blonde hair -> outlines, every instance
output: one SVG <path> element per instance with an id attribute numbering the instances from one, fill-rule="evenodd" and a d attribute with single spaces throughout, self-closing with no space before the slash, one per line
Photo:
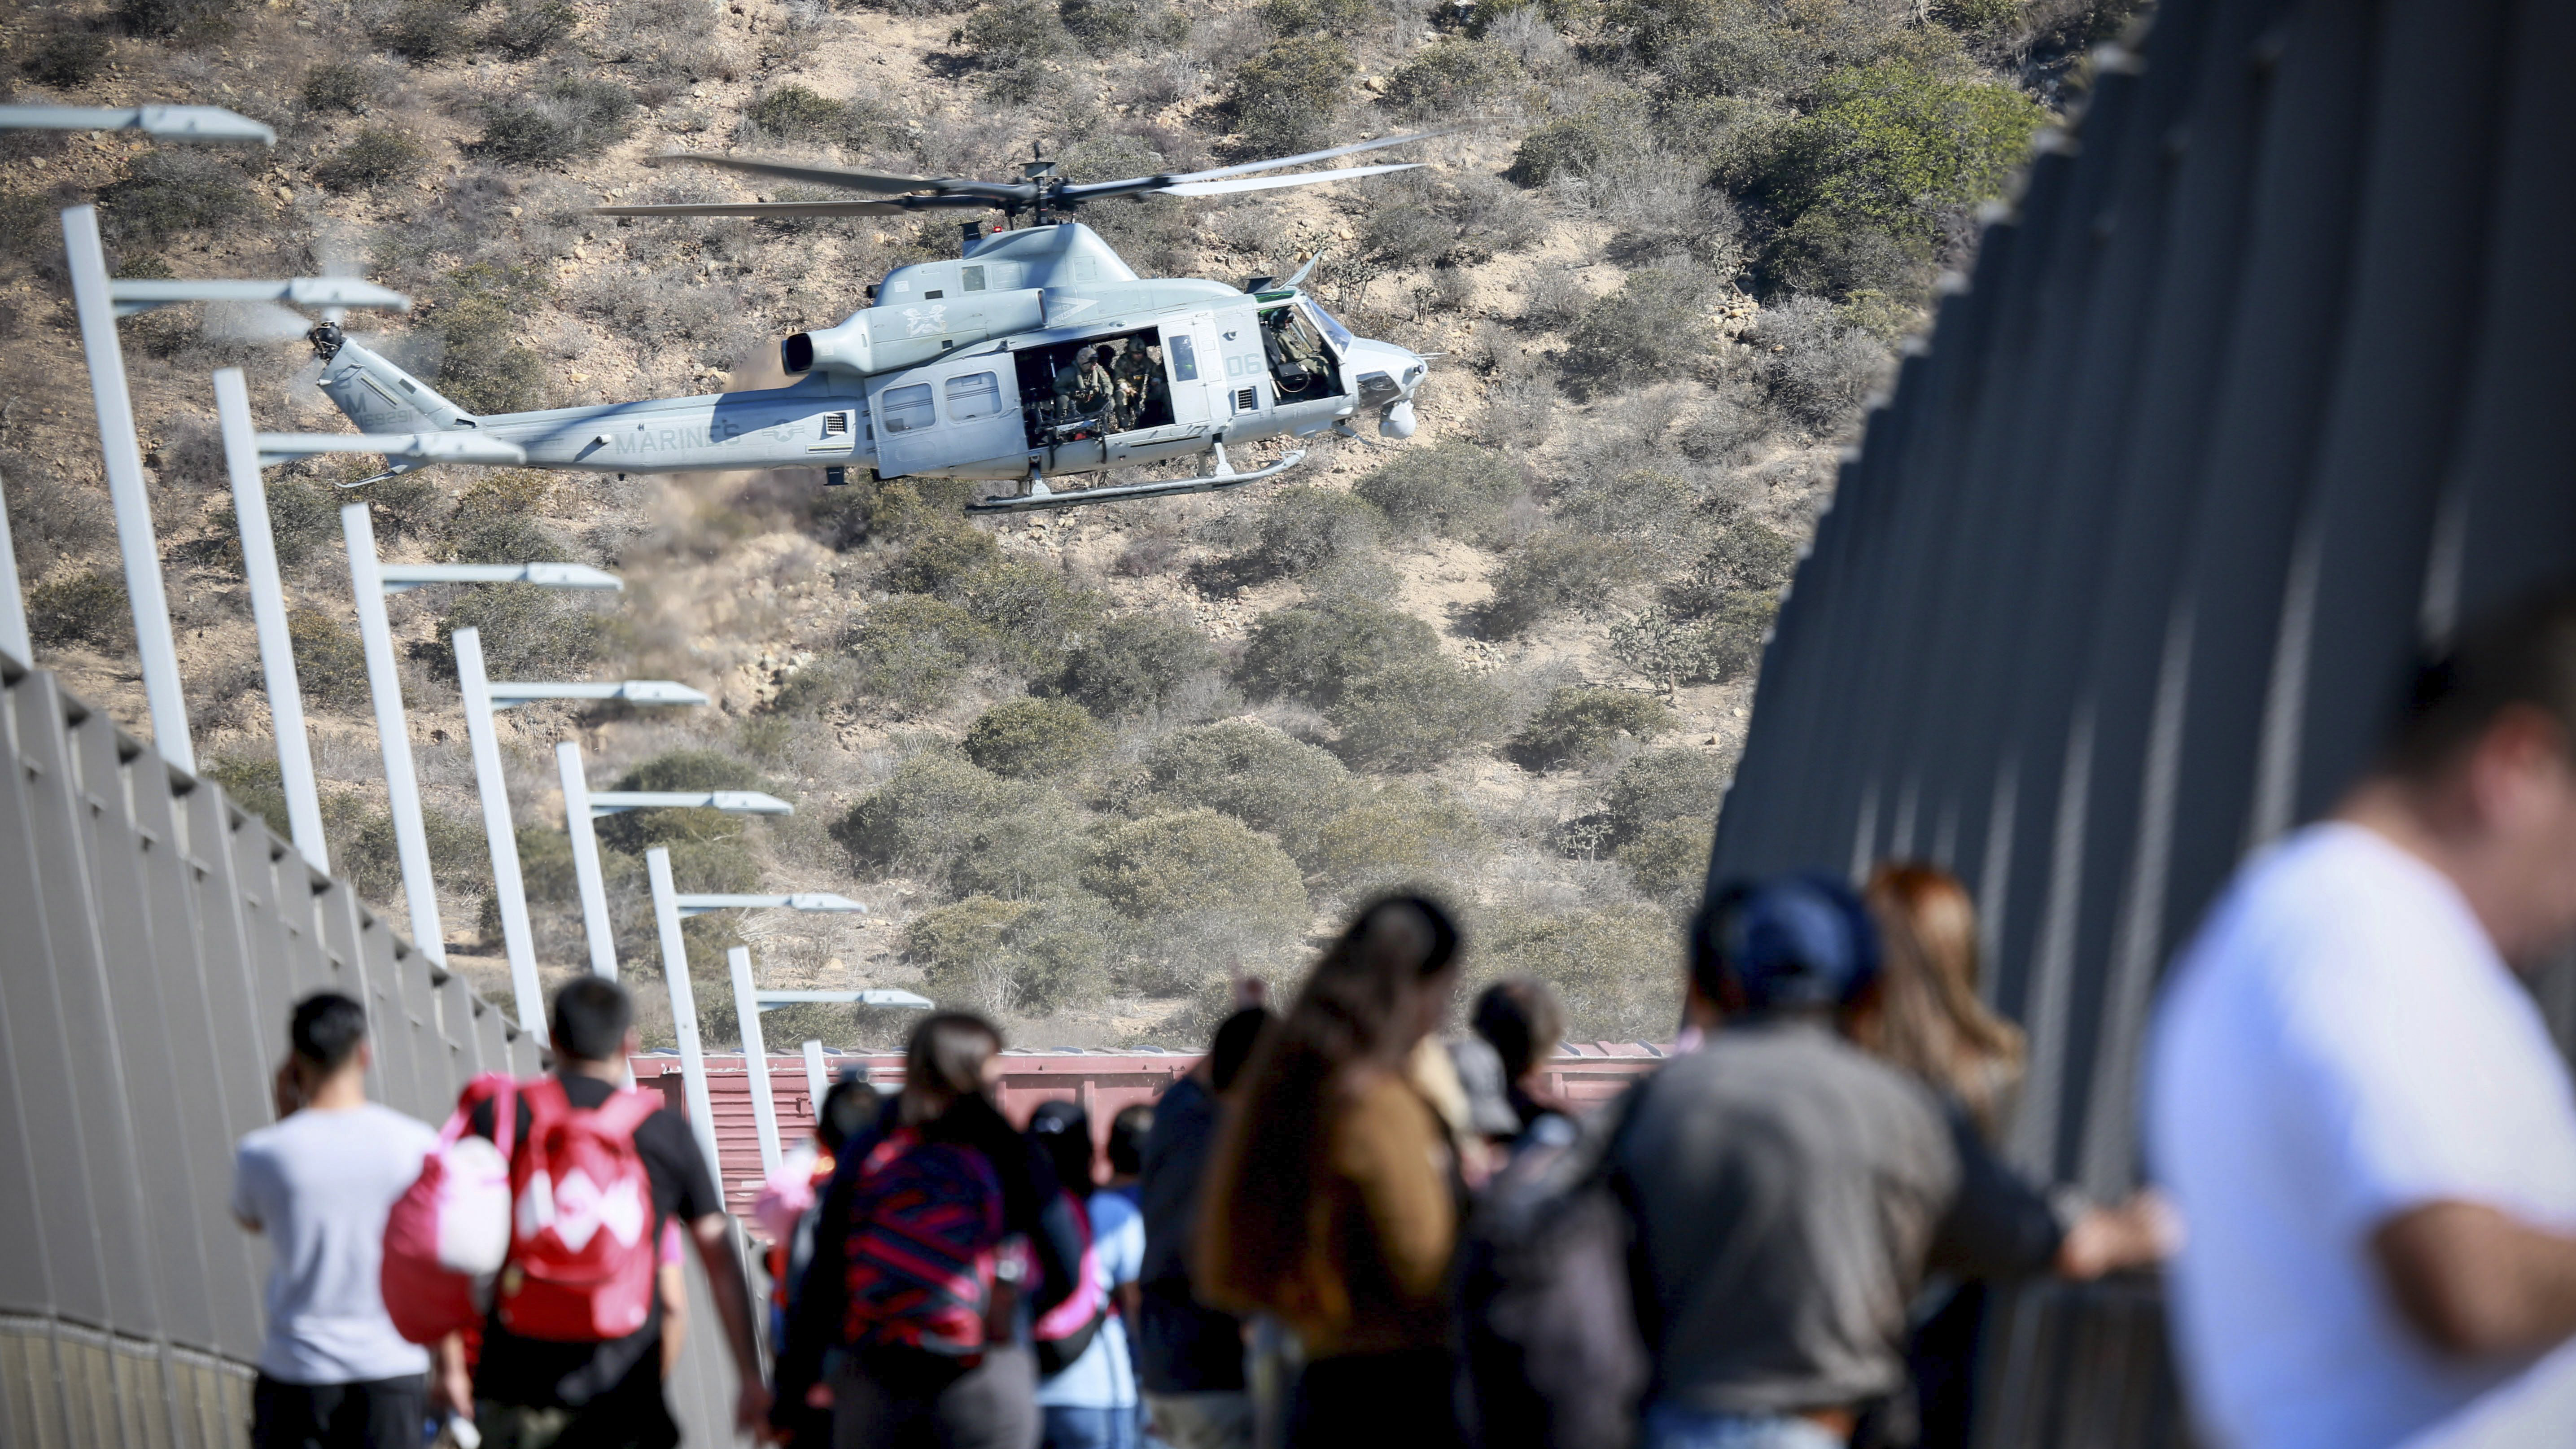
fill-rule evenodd
<path id="1" fill-rule="evenodd" d="M 1877 868 L 1863 893 L 1879 925 L 1883 942 L 1881 1001 L 1876 1050 L 1882 1057 L 1956 1099 L 1990 1140 L 1998 1135 L 2023 1078 L 2027 1044 L 2022 1029 L 1987 1006 L 1978 994 L 1979 953 L 1976 908 L 1967 888 L 1950 872 L 1928 864 L 1895 861 Z"/>

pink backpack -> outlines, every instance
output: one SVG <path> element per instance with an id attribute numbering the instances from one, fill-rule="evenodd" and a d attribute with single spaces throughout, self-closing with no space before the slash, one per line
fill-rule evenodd
<path id="1" fill-rule="evenodd" d="M 500 1324 L 516 1335 L 555 1341 L 604 1341 L 625 1337 L 644 1326 L 653 1300 L 656 1267 L 655 1208 L 649 1178 L 632 1139 L 637 1126 L 660 1106 L 657 1098 L 632 1088 L 618 1091 L 594 1111 L 572 1107 L 559 1080 L 549 1076 L 520 1088 L 531 1114 L 527 1139 L 509 1163 L 513 1205 L 508 1261 L 501 1273 L 495 1307 Z"/>
<path id="2" fill-rule="evenodd" d="M 1085 1353 L 1114 1308 L 1098 1281 L 1097 1252 L 1087 1203 L 1078 1194 L 1065 1190 L 1060 1197 L 1079 1227 L 1082 1248 L 1077 1266 L 1077 1287 L 1059 1303 L 1035 1321 L 1031 1332 L 1040 1377 L 1050 1377 L 1066 1370 Z"/>
<path id="3" fill-rule="evenodd" d="M 470 1081 L 415 1182 L 389 1210 L 381 1258 L 380 1291 L 396 1330 L 413 1343 L 429 1343 L 479 1324 L 511 1244 L 510 1148 L 516 1125 L 516 1084 L 506 1075 L 490 1074 Z M 470 1133 L 471 1111 L 486 1099 L 494 1103 L 495 1142 Z"/>

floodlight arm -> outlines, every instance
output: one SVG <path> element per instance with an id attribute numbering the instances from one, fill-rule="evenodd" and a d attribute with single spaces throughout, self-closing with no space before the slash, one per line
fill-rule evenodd
<path id="1" fill-rule="evenodd" d="M 710 702 L 707 695 L 672 681 L 632 680 L 594 683 L 556 683 L 493 681 L 487 686 L 491 703 L 495 710 L 526 702 L 546 700 L 616 700 L 634 704 L 699 705 Z"/>
<path id="2" fill-rule="evenodd" d="M 586 565 L 559 563 L 531 563 L 510 565 L 450 564 L 382 564 L 378 570 L 384 594 L 398 593 L 432 584 L 497 583 L 523 583 L 556 588 L 623 590 L 623 583 L 615 576 Z"/>
<path id="3" fill-rule="evenodd" d="M 176 279 L 110 279 L 109 292 L 119 318 L 166 306 L 195 301 L 283 302 L 304 307 L 366 307 L 408 312 L 411 306 L 408 296 L 361 280 L 349 278 L 296 278 L 280 280 Z"/>
<path id="4" fill-rule="evenodd" d="M 787 815 L 794 813 L 791 805 L 766 794 L 748 791 L 665 792 L 660 791 L 598 791 L 588 794 L 594 816 L 611 814 L 633 809 L 688 808 L 706 808 L 734 814 Z"/>
<path id="5" fill-rule="evenodd" d="M 814 991 L 792 990 L 762 991 L 755 993 L 757 1006 L 764 1010 L 784 1005 L 810 1003 L 835 1004 L 854 1004 L 922 1009 L 934 1009 L 934 1002 L 913 992 L 888 988 L 842 991 Z"/>
<path id="6" fill-rule="evenodd" d="M 94 131 L 136 130 L 159 138 L 201 141 L 255 141 L 272 147 L 277 139 L 272 127 L 216 106 L 162 105 L 121 108 L 28 105 L 0 106 L 0 128 Z"/>
<path id="7" fill-rule="evenodd" d="M 799 893 L 778 895 L 683 893 L 675 896 L 675 903 L 682 916 L 693 916 L 724 909 L 784 908 L 806 913 L 866 913 L 868 908 L 862 904 L 832 893 Z"/>

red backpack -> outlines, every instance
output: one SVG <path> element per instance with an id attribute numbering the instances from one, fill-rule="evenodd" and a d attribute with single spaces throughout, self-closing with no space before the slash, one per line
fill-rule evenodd
<path id="1" fill-rule="evenodd" d="M 415 1182 L 388 1212 L 380 1269 L 380 1293 L 397 1331 L 414 1343 L 433 1343 L 447 1334 L 478 1326 L 490 1301 L 495 1276 L 505 1263 L 511 1236 L 511 1146 L 516 1123 L 515 1084 L 508 1076 L 487 1073 L 469 1083 Z M 487 1141 L 469 1131 L 472 1110 L 487 1099 L 495 1104 L 495 1140 Z"/>
<path id="2" fill-rule="evenodd" d="M 495 1305 L 499 1322 L 515 1335 L 554 1341 L 605 1341 L 625 1337 L 642 1328 L 651 1311 L 657 1266 L 656 1213 L 649 1177 L 632 1138 L 638 1125 L 659 1107 L 657 1098 L 631 1088 L 617 1092 L 594 1111 L 572 1107 L 560 1081 L 550 1075 L 520 1088 L 531 1115 L 526 1140 L 511 1159 L 512 1221 L 509 1261 L 502 1270 Z"/>
<path id="3" fill-rule="evenodd" d="M 971 1362 L 981 1358 L 986 1342 L 1004 1236 L 1002 1187 L 985 1154 L 960 1143 L 928 1142 L 911 1128 L 900 1128 L 876 1143 L 861 1164 L 846 1233 L 844 1343 L 850 1345 L 901 1345 Z"/>

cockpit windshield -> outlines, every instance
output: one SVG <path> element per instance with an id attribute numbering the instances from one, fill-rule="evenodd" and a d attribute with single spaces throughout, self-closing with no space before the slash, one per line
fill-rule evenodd
<path id="1" fill-rule="evenodd" d="M 1303 305 L 1312 315 L 1326 336 L 1330 338 L 1337 349 L 1346 351 L 1356 340 L 1350 330 L 1319 304 L 1310 299 L 1303 299 Z"/>

